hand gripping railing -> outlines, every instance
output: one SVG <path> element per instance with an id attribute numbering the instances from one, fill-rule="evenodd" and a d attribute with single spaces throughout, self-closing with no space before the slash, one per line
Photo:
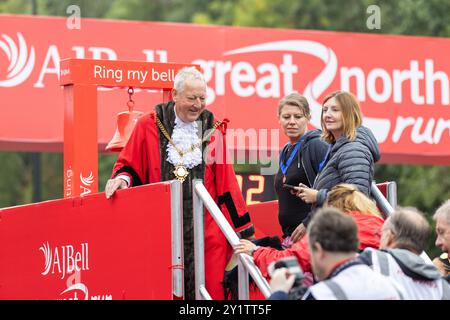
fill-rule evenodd
<path id="1" fill-rule="evenodd" d="M 377 203 L 377 204 L 383 212 L 385 214 L 386 218 L 388 217 L 395 212 L 395 210 L 393 206 L 388 201 L 384 196 L 382 192 L 379 189 L 375 182 L 372 182 L 371 189 L 371 191 L 372 195 Z M 424 250 L 420 255 L 427 263 L 432 264 L 433 264 L 431 260 L 428 256 Z M 396 202 L 396 198 L 395 196 L 395 200 Z"/>
<path id="2" fill-rule="evenodd" d="M 205 206 L 227 239 L 231 246 L 239 245 L 239 238 L 236 234 L 203 184 L 201 180 L 197 179 L 193 181 L 193 202 L 194 224 L 194 240 L 195 262 L 195 276 L 196 300 L 212 300 L 205 287 L 204 248 L 204 223 L 203 219 L 204 211 L 203 205 Z M 270 288 L 268 283 L 254 263 L 253 258 L 243 253 L 239 254 L 238 269 L 238 282 L 239 287 L 238 291 L 240 300 L 249 300 L 249 287 L 248 274 L 250 273 L 256 284 L 266 298 L 270 296 Z"/>

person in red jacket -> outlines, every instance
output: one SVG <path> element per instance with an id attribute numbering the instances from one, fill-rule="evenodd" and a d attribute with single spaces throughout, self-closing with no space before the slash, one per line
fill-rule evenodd
<path id="1" fill-rule="evenodd" d="M 381 236 L 381 231 L 384 221 L 375 203 L 361 192 L 353 185 L 347 184 L 339 184 L 331 189 L 327 197 L 324 207 L 334 207 L 339 209 L 353 218 L 358 226 L 358 234 L 360 245 L 359 249 L 362 250 L 368 247 L 377 248 L 378 250 Z M 269 264 L 282 258 L 289 256 L 296 256 L 304 272 L 312 272 L 310 255 L 308 247 L 308 238 L 306 234 L 300 241 L 295 243 L 291 248 L 283 250 L 278 250 L 268 247 L 260 247 L 247 240 L 241 240 L 241 243 L 234 248 L 236 254 L 241 253 L 246 253 L 253 256 L 255 262 L 265 277 L 269 280 L 268 268 Z"/>
<path id="2" fill-rule="evenodd" d="M 193 67 L 180 69 L 174 80 L 173 100 L 166 104 L 160 104 L 155 107 L 155 111 L 140 117 L 126 145 L 120 154 L 114 166 L 111 178 L 107 181 L 105 192 L 106 198 L 111 198 L 116 190 L 145 184 L 176 179 L 182 181 L 183 195 L 184 280 L 185 288 L 185 299 L 195 299 L 194 265 L 192 184 L 193 179 L 202 179 L 206 188 L 221 210 L 227 220 L 241 238 L 253 238 L 254 230 L 249 214 L 237 182 L 232 162 L 228 159 L 225 135 L 227 121 L 217 121 L 212 113 L 206 109 L 206 82 L 202 74 Z M 205 241 L 205 276 L 206 288 L 213 299 L 225 299 L 222 285 L 225 267 L 233 252 L 225 237 L 209 213 L 204 214 Z M 158 218 L 155 211 L 155 224 Z"/>

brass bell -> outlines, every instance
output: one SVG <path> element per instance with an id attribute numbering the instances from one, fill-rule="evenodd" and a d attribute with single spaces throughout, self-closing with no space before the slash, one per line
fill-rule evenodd
<path id="1" fill-rule="evenodd" d="M 114 136 L 108 144 L 105 149 L 106 151 L 115 152 L 120 152 L 126 144 L 129 139 L 137 121 L 139 117 L 143 115 L 144 113 L 140 111 L 134 111 L 134 102 L 131 98 L 131 96 L 134 92 L 133 88 L 129 88 L 128 92 L 130 96 L 128 103 L 127 101 L 128 111 L 118 112 L 117 119 L 117 127 Z"/>

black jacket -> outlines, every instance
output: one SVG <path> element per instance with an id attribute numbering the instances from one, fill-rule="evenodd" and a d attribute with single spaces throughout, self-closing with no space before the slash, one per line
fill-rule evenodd
<path id="1" fill-rule="evenodd" d="M 283 232 L 284 236 L 289 236 L 304 219 L 307 218 L 311 209 L 311 205 L 305 203 L 295 196 L 287 189 L 283 187 L 284 183 L 295 185 L 302 183 L 312 187 L 319 169 L 319 165 L 323 160 L 329 145 L 319 138 L 321 134 L 320 130 L 315 130 L 307 133 L 302 137 L 302 141 L 296 155 L 294 155 L 293 162 L 284 174 L 280 168 L 276 176 L 274 185 L 278 198 L 279 203 L 278 208 L 278 219 Z M 288 148 L 292 144 L 287 144 L 281 152 L 280 158 L 289 158 Z"/>
<path id="2" fill-rule="evenodd" d="M 320 139 L 321 134 L 321 130 L 316 130 L 307 132 L 304 136 L 304 140 L 300 147 L 298 151 L 298 160 L 304 169 L 310 186 L 312 186 L 315 180 L 318 173 L 320 163 L 321 163 L 326 153 L 328 147 L 327 143 Z M 289 144 L 286 144 L 281 153 L 285 152 Z"/>
<path id="3" fill-rule="evenodd" d="M 359 190 L 370 197 L 371 185 L 374 175 L 374 165 L 380 158 L 380 153 L 378 144 L 372 132 L 367 127 L 359 127 L 357 130 L 356 140 L 350 141 L 347 137 L 343 136 L 332 145 L 328 160 L 321 171 L 317 176 L 313 186 L 314 189 L 318 190 L 317 201 L 314 208 L 321 207 L 324 203 L 331 188 L 341 183 L 347 183 L 355 185 Z M 311 213 L 305 222 L 308 223 L 311 217 Z"/>

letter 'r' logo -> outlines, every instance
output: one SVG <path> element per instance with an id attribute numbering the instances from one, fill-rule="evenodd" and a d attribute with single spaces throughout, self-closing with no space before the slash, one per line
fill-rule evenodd
<path id="1" fill-rule="evenodd" d="M 4 72 L 0 69 L 0 87 L 11 87 L 16 86 L 24 82 L 30 75 L 33 70 L 35 62 L 35 50 L 33 46 L 28 50 L 25 40 L 21 33 L 17 33 L 18 45 L 7 34 L 2 34 L 0 40 L 0 48 L 5 54 L 9 61 L 9 66 L 8 66 L 6 79 L 4 79 Z"/>

